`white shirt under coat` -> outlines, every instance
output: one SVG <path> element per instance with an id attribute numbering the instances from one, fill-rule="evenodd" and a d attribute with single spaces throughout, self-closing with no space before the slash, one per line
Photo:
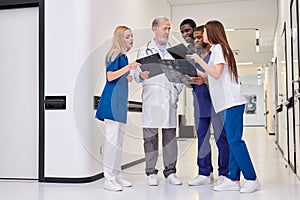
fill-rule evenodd
<path id="1" fill-rule="evenodd" d="M 138 67 L 134 73 L 134 78 L 136 82 L 141 82 L 143 87 L 142 94 L 142 126 L 145 128 L 177 128 L 177 104 L 179 95 L 183 89 L 183 85 L 181 84 L 169 82 L 164 73 L 144 80 L 141 79 L 139 73 L 142 70 Z M 147 45 L 139 49 L 137 59 L 142 58 L 148 56 L 152 54 L 159 53 L 162 59 L 174 59 L 166 50 L 164 56 L 158 48 L 154 40 L 150 40 L 152 41 L 148 45 L 148 49 L 146 52 Z"/>
<path id="2" fill-rule="evenodd" d="M 245 104 L 246 102 L 245 98 L 244 98 L 241 90 L 241 86 L 240 82 L 236 83 L 231 77 L 228 70 L 228 65 L 225 61 L 225 60 L 220 43 L 216 45 L 212 45 L 211 50 L 210 48 L 211 53 L 210 60 L 209 59 L 208 65 L 213 67 L 217 64 L 224 63 L 223 71 L 220 77 L 217 79 L 214 78 L 208 74 L 209 89 L 210 91 L 212 101 L 214 108 L 217 113 L 226 109 L 239 105 Z"/>

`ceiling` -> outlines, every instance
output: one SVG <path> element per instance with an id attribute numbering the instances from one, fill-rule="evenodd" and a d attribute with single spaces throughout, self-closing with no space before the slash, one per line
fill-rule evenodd
<path id="1" fill-rule="evenodd" d="M 262 79 L 267 65 L 267 64 L 271 62 L 273 55 L 273 43 L 277 17 L 277 0 L 168 0 L 173 9 L 176 13 L 177 9 L 185 6 L 188 8 L 197 7 L 201 13 L 201 8 L 209 8 L 209 13 L 205 11 L 205 16 L 210 15 L 208 18 L 218 17 L 222 22 L 226 29 L 235 29 L 235 31 L 227 31 L 227 36 L 232 49 L 236 52 L 236 59 L 237 63 L 247 63 L 252 62 L 254 64 L 238 65 L 238 68 L 240 76 L 253 77 L 257 76 L 258 68 L 262 67 Z M 256 52 L 256 33 L 255 29 L 259 29 L 259 52 Z M 258 79 L 247 79 L 248 84 L 256 84 Z M 189 17 L 197 16 L 202 15 L 194 13 L 189 13 Z M 222 8 L 222 13 L 218 13 L 218 8 Z M 221 17 L 224 13 L 224 18 Z"/>
<path id="2" fill-rule="evenodd" d="M 211 3 L 230 2 L 235 2 L 248 1 L 250 0 L 168 0 L 168 2 L 172 5 L 179 5 L 196 4 L 207 4 Z"/>

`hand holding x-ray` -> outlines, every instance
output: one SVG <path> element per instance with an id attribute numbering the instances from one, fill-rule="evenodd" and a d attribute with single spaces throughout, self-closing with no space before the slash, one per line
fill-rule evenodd
<path id="1" fill-rule="evenodd" d="M 191 79 L 196 83 L 194 84 L 200 85 L 204 83 L 206 83 L 202 76 L 198 76 L 196 77 L 191 77 Z"/>
<path id="2" fill-rule="evenodd" d="M 149 78 L 149 75 L 150 71 L 142 71 L 139 73 L 141 78 L 144 80 Z"/>

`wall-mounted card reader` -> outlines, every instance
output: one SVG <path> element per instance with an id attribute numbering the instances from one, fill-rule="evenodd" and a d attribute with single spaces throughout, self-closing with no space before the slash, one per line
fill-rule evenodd
<path id="1" fill-rule="evenodd" d="M 66 108 L 66 96 L 45 96 L 44 105 L 45 103 L 45 110 L 65 110 Z"/>

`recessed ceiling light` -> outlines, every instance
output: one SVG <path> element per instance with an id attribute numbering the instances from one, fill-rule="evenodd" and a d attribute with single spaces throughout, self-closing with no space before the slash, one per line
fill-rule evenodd
<path id="1" fill-rule="evenodd" d="M 243 62 L 239 63 L 236 63 L 236 65 L 251 65 L 255 63 L 252 62 Z"/>

